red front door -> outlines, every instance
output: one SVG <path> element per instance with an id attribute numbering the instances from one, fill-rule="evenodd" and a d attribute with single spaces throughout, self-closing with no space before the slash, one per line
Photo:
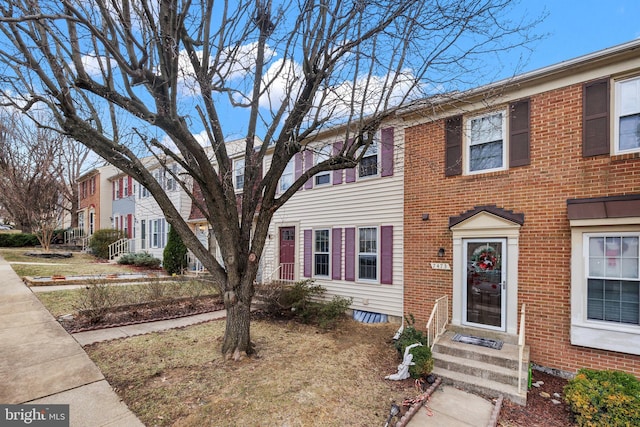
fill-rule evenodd
<path id="1" fill-rule="evenodd" d="M 295 259 L 295 227 L 281 227 L 279 230 L 279 239 L 280 243 L 279 260 L 280 264 L 279 266 L 280 270 L 279 277 L 282 280 L 288 280 L 293 281 L 295 277 L 294 273 Z"/>

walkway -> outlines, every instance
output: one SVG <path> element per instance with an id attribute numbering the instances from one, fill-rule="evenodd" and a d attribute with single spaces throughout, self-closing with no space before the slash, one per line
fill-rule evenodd
<path id="1" fill-rule="evenodd" d="M 75 427 L 121 427 L 144 426 L 118 397 L 94 363 L 88 357 L 78 342 L 65 331 L 34 295 L 23 283 L 6 261 L 0 256 L 0 352 L 0 404 L 70 404 L 70 426 Z"/>

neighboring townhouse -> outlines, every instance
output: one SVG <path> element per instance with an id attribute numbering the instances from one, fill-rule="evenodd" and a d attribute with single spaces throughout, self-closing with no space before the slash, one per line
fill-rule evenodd
<path id="1" fill-rule="evenodd" d="M 449 296 L 451 324 L 470 327 L 478 337 L 496 332 L 517 335 L 521 308 L 526 303 L 525 333 L 532 363 L 574 374 L 581 367 L 624 370 L 640 377 L 640 41 L 637 40 L 460 94 L 453 100 L 404 111 L 405 171 L 409 171 L 404 182 L 404 314 L 413 314 L 424 326 L 438 297 Z M 374 212 L 382 210 L 382 192 L 376 192 Z M 341 199 L 344 205 L 353 203 L 351 197 Z M 345 223 L 340 214 L 334 224 Z"/>
<path id="2" fill-rule="evenodd" d="M 126 238 L 129 239 L 129 252 L 136 252 L 135 243 L 136 232 L 135 209 L 136 204 L 135 197 L 137 186 L 133 178 L 123 173 L 119 173 L 109 178 L 111 186 L 112 194 L 111 228 L 122 231 Z"/>
<path id="3" fill-rule="evenodd" d="M 377 133 L 374 144 L 369 148 L 359 166 L 351 169 L 326 172 L 315 175 L 274 215 L 262 260 L 264 281 L 275 280 L 295 281 L 309 279 L 326 288 L 328 298 L 335 295 L 353 299 L 352 308 L 367 321 L 385 321 L 390 316 L 400 318 L 403 313 L 403 201 L 404 161 L 402 128 L 395 123 L 385 123 Z M 280 180 L 280 191 L 286 190 L 304 171 L 333 153 L 339 152 L 344 143 L 344 129 L 338 129 L 319 137 L 293 158 Z"/>
<path id="4" fill-rule="evenodd" d="M 165 245 L 166 246 L 169 229 L 169 224 L 166 220 L 164 214 L 155 200 L 147 189 L 142 185 L 134 182 L 134 187 L 137 191 L 135 202 L 134 228 L 135 232 L 134 247 L 137 252 L 147 252 L 157 258 L 162 259 Z M 153 176 L 163 188 L 182 217 L 188 218 L 191 208 L 191 200 L 173 176 L 181 172 L 176 163 L 169 163 L 166 168 L 148 158 L 145 163 Z"/>
<path id="5" fill-rule="evenodd" d="M 109 178 L 118 172 L 114 166 L 106 165 L 91 170 L 79 177 L 77 183 L 79 191 L 78 228 L 83 236 L 90 236 L 96 231 L 103 228 L 111 228 L 111 203 L 112 199 L 111 188 Z"/>

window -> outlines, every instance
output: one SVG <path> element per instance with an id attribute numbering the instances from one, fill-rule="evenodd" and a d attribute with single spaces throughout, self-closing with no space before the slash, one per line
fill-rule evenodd
<path id="1" fill-rule="evenodd" d="M 140 221 L 141 227 L 141 249 L 145 249 L 146 247 L 146 220 L 142 220 Z"/>
<path id="2" fill-rule="evenodd" d="M 587 292 L 587 319 L 625 324 L 640 325 L 640 303 L 639 248 L 640 234 L 613 234 L 611 235 L 590 235 L 585 238 L 585 256 Z"/>
<path id="3" fill-rule="evenodd" d="M 505 169 L 506 150 L 505 137 L 505 112 L 495 112 L 490 114 L 470 119 L 467 123 L 467 169 L 469 173 L 479 173 Z"/>
<path id="4" fill-rule="evenodd" d="M 316 153 L 315 158 L 315 165 L 327 160 L 331 157 L 331 145 L 325 145 Z M 330 183 L 331 171 L 325 171 L 319 173 L 314 176 L 314 183 L 317 187 L 317 185 L 324 185 Z"/>
<path id="5" fill-rule="evenodd" d="M 378 244 L 377 227 L 364 227 L 358 229 L 358 279 L 364 280 L 377 281 L 378 251 Z"/>
<path id="6" fill-rule="evenodd" d="M 90 211 L 89 216 L 89 235 L 91 235 L 94 233 L 95 229 L 95 213 L 94 211 Z"/>
<path id="7" fill-rule="evenodd" d="M 124 177 L 122 180 L 123 189 L 122 190 L 122 197 L 127 197 L 129 194 L 129 186 L 128 177 Z"/>
<path id="8" fill-rule="evenodd" d="M 84 235 L 85 227 L 85 212 L 83 211 L 78 213 L 78 227 Z"/>
<path id="9" fill-rule="evenodd" d="M 120 188 L 119 184 L 119 180 L 115 180 L 114 182 L 113 180 L 113 200 L 118 200 L 119 198 L 119 192 Z"/>
<path id="10" fill-rule="evenodd" d="M 95 176 L 91 178 L 90 183 L 90 193 L 91 195 L 95 194 L 96 186 L 96 178 Z"/>
<path id="11" fill-rule="evenodd" d="M 239 159 L 234 162 L 234 188 L 237 190 L 242 190 L 244 185 L 244 175 L 245 163 L 244 159 Z"/>
<path id="12" fill-rule="evenodd" d="M 160 220 L 151 220 L 151 242 L 150 247 L 152 248 L 156 248 L 160 247 Z"/>
<path id="13" fill-rule="evenodd" d="M 616 141 L 616 145 L 615 149 L 616 153 L 636 152 L 640 151 L 640 77 L 616 82 L 615 120 L 614 124 Z"/>
<path id="14" fill-rule="evenodd" d="M 168 191 L 172 191 L 176 190 L 177 186 L 177 183 L 175 178 L 173 176 L 177 174 L 177 165 L 173 164 L 170 168 L 170 170 L 166 171 L 166 190 Z"/>
<path id="15" fill-rule="evenodd" d="M 314 230 L 314 258 L 313 265 L 314 276 L 329 276 L 329 229 Z"/>
<path id="16" fill-rule="evenodd" d="M 358 170 L 359 172 L 359 177 L 377 176 L 378 172 L 378 138 L 376 137 L 368 148 L 359 164 Z"/>
<path id="17" fill-rule="evenodd" d="M 284 192 L 293 184 L 294 178 L 294 159 L 292 158 L 288 163 L 284 170 L 280 179 L 280 183 L 279 188 L 280 192 Z"/>

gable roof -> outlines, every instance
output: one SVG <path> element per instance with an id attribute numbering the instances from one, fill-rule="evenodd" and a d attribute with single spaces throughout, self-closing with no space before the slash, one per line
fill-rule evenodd
<path id="1" fill-rule="evenodd" d="M 495 205 L 480 205 L 482 206 L 477 206 L 472 209 L 462 213 L 457 216 L 453 216 L 449 218 L 449 228 L 450 228 L 482 212 L 486 212 L 520 225 L 524 224 L 524 213 L 514 213 L 513 211 L 500 208 Z"/>

